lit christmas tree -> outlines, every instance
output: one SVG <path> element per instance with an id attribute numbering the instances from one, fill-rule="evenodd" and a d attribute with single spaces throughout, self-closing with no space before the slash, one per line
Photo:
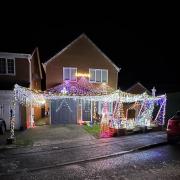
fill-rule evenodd
<path id="1" fill-rule="evenodd" d="M 113 114 L 113 118 L 118 120 L 121 119 L 125 119 L 125 117 L 123 107 L 123 103 L 119 101 L 120 102 L 116 102 L 116 104 L 115 109 Z"/>

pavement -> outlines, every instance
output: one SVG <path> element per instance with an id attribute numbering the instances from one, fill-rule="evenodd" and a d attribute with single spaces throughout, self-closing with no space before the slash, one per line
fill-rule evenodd
<path id="1" fill-rule="evenodd" d="M 162 146 L 167 144 L 166 137 L 166 133 L 163 131 L 156 132 L 151 132 L 133 135 L 116 137 L 111 138 L 93 139 L 78 139 L 80 138 L 68 139 L 57 143 L 43 144 L 45 145 L 37 144 L 33 146 L 19 147 L 8 147 L 0 149 L 0 177 L 3 176 L 16 174 L 21 173 L 25 171 L 30 172 L 37 172 L 43 170 L 55 168 L 79 163 L 96 161 L 98 160 L 121 156 L 121 155 L 152 148 L 153 147 Z"/>
<path id="2" fill-rule="evenodd" d="M 113 147 L 115 145 L 119 147 L 114 151 L 113 152 L 115 153 L 110 153 L 110 155 L 116 155 L 116 153 L 126 153 L 139 150 L 142 150 L 158 146 L 165 145 L 167 144 L 166 136 L 166 132 L 162 131 L 157 131 L 159 132 L 151 132 L 138 134 L 134 135 L 130 135 L 108 138 L 94 139 L 96 138 L 88 139 L 83 139 L 75 138 L 77 139 L 65 140 L 57 143 L 43 144 L 45 145 L 40 144 L 36 144 L 33 146 L 24 146 L 8 145 L 0 148 L 0 152 L 4 152 L 3 158 L 5 154 L 24 154 L 40 152 L 63 150 L 71 149 L 82 148 L 84 149 L 89 148 L 93 149 L 94 148 L 111 146 L 112 143 Z"/>
<path id="3" fill-rule="evenodd" d="M 6 144 L 6 140 L 9 136 L 9 132 L 6 132 L 6 134 L 0 137 L 0 150 L 19 148 L 22 149 L 22 148 L 27 149 L 51 149 L 51 147 L 56 148 L 56 146 L 63 148 L 81 146 L 87 146 L 97 144 L 107 143 L 113 142 L 111 143 L 122 141 L 120 140 L 129 142 L 128 143 L 128 148 L 130 143 L 129 140 L 132 139 L 137 139 L 139 138 L 146 139 L 143 144 L 139 144 L 139 146 L 133 148 L 137 149 L 138 148 L 146 148 L 167 143 L 166 136 L 166 132 L 164 131 L 150 132 L 135 134 L 131 134 L 124 136 L 115 137 L 109 138 L 105 138 L 97 139 L 85 131 L 82 127 L 83 126 L 71 125 L 68 125 L 64 126 L 40 126 L 33 129 L 29 129 L 25 131 L 20 132 L 20 131 L 16 132 L 16 143 L 11 144 L 11 145 Z M 127 150 L 132 150 L 132 148 L 131 148 Z M 152 140 L 153 137 L 153 142 Z"/>

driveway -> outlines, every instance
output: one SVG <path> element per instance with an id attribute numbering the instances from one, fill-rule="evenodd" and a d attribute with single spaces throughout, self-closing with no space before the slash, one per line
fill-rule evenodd
<path id="1" fill-rule="evenodd" d="M 21 146 L 26 146 L 26 145 L 30 146 L 34 146 L 47 145 L 56 144 L 64 142 L 79 141 L 84 141 L 88 140 L 95 139 L 94 137 L 89 134 L 84 130 L 82 126 L 76 125 L 47 125 L 43 126 L 38 126 L 34 128 L 25 130 L 23 131 L 17 131 L 15 132 L 16 140 L 16 145 Z M 3 137 L 6 138 L 6 136 Z M 1 139 L 3 139 L 2 136 Z M 3 144 L 1 143 L 0 143 L 1 145 Z"/>

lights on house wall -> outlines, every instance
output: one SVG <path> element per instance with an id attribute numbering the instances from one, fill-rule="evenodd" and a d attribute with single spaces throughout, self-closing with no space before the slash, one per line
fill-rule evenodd
<path id="1" fill-rule="evenodd" d="M 31 103 L 35 105 L 39 105 L 44 104 L 45 101 L 48 100 L 52 100 L 68 98 L 72 98 L 76 100 L 79 99 L 93 101 L 98 102 L 96 101 L 109 102 L 115 102 L 120 98 L 122 103 L 142 102 L 145 100 L 151 102 L 151 101 L 156 102 L 158 103 L 162 101 L 163 102 L 166 97 L 165 95 L 153 97 L 146 94 L 148 93 L 146 93 L 136 95 L 120 91 L 121 90 L 117 90 L 111 93 L 106 94 L 104 95 L 100 93 L 102 92 L 98 92 L 94 95 L 89 95 L 90 93 L 79 94 L 77 91 L 78 96 L 74 93 L 64 93 L 68 90 L 64 89 L 63 90 L 61 93 L 55 92 L 48 91 L 50 92 L 43 91 L 45 92 L 31 90 L 28 88 L 22 87 L 18 85 L 15 85 L 14 92 L 15 90 L 15 100 L 20 102 L 21 103 L 25 103 L 27 106 L 30 102 Z"/>
<path id="2" fill-rule="evenodd" d="M 76 77 L 86 77 L 90 78 L 90 74 L 86 73 L 76 73 Z"/>
<path id="3" fill-rule="evenodd" d="M 40 91 L 38 91 L 32 90 L 28 88 L 22 87 L 16 84 L 14 90 L 15 101 L 18 102 L 23 105 L 28 106 L 32 106 L 30 105 L 37 106 L 41 106 L 45 104 L 46 103 L 46 99 L 44 98 L 44 94 Z"/>
<path id="4" fill-rule="evenodd" d="M 67 94 L 68 91 L 67 91 L 65 87 L 63 87 L 63 89 L 61 91 L 62 94 Z"/>

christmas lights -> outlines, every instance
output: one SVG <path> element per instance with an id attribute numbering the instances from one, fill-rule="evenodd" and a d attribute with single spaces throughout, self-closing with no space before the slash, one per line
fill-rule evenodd
<path id="1" fill-rule="evenodd" d="M 166 95 L 158 96 L 150 96 L 146 93 L 140 94 L 132 94 L 128 93 L 118 90 L 111 92 L 108 88 L 106 84 L 100 86 L 104 86 L 104 90 L 102 87 L 94 87 L 91 83 L 87 82 L 84 78 L 80 78 L 78 83 L 70 82 L 66 82 L 58 86 L 47 91 L 38 91 L 16 85 L 14 89 L 15 95 L 15 100 L 20 103 L 26 106 L 41 106 L 47 101 L 51 102 L 53 100 L 62 100 L 62 102 L 67 102 L 65 101 L 67 98 L 71 98 L 75 100 L 86 101 L 86 100 L 90 101 L 94 103 L 94 118 L 95 116 L 95 102 L 104 102 L 104 109 L 109 102 L 115 102 L 116 104 L 114 111 L 113 117 L 108 116 L 107 112 L 103 115 L 102 119 L 102 123 L 110 124 L 111 127 L 120 128 L 131 128 L 137 125 L 146 126 L 150 126 L 152 119 L 152 115 L 154 108 L 154 104 L 160 105 L 160 109 L 154 121 L 155 122 L 160 125 L 164 124 L 165 111 L 166 103 Z M 135 103 L 129 108 L 134 108 L 137 112 L 135 113 L 139 115 L 133 119 L 127 119 L 127 116 L 125 116 L 123 108 L 124 103 Z M 135 105 L 138 105 L 136 109 Z"/>

